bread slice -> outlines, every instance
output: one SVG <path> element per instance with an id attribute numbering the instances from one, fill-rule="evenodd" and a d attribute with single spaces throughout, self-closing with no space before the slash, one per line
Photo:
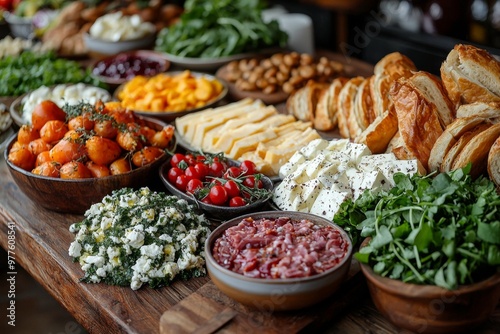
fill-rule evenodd
<path id="1" fill-rule="evenodd" d="M 473 117 L 458 118 L 447 126 L 443 132 L 434 144 L 430 153 L 428 164 L 429 171 L 434 171 L 439 170 L 444 157 L 450 149 L 464 133 L 472 129 L 485 121 L 484 119 L 472 116 Z"/>
<path id="2" fill-rule="evenodd" d="M 408 80 L 412 84 L 413 84 L 428 101 L 434 103 L 442 126 L 445 127 L 453 121 L 455 117 L 455 109 L 444 88 L 440 79 L 437 77 L 425 71 L 420 71 L 413 74 Z"/>
<path id="3" fill-rule="evenodd" d="M 411 75 L 413 71 L 417 71 L 416 67 L 412 60 L 406 56 L 398 52 L 393 52 L 385 56 L 377 62 L 374 67 L 374 75 L 390 75 L 393 79 L 397 79 L 400 77 L 407 77 Z"/>
<path id="4" fill-rule="evenodd" d="M 490 178 L 496 185 L 500 187 L 500 137 L 496 139 L 489 152 L 488 159 L 488 163 L 487 168 Z"/>
<path id="5" fill-rule="evenodd" d="M 364 80 L 364 78 L 360 76 L 349 79 L 344 86 L 340 91 L 337 103 L 338 112 L 338 126 L 340 134 L 343 138 L 351 138 L 349 124 L 350 123 L 349 119 L 352 108 L 351 108 L 354 102 L 355 95 L 357 94 L 358 87 Z"/>
<path id="6" fill-rule="evenodd" d="M 451 170 L 454 162 L 456 158 L 467 144 L 470 140 L 483 131 L 491 127 L 491 123 L 481 123 L 471 130 L 466 132 L 461 135 L 455 143 L 449 148 L 444 156 L 441 164 L 439 167 L 441 172 L 447 172 Z"/>
<path id="7" fill-rule="evenodd" d="M 466 117 L 475 116 L 483 118 L 500 118 L 500 102 L 492 102 L 488 103 L 482 102 L 475 102 L 468 104 L 463 104 L 457 109 L 456 116 L 460 118 Z"/>
<path id="8" fill-rule="evenodd" d="M 373 110 L 373 104 L 370 91 L 370 78 L 368 78 L 363 81 L 359 87 L 355 98 L 354 105 L 354 113 L 359 126 L 363 131 L 374 121 L 376 117 Z"/>
<path id="9" fill-rule="evenodd" d="M 327 89 L 327 84 L 323 83 L 317 83 L 313 81 L 309 81 L 306 85 L 295 92 L 287 99 L 286 105 L 288 113 L 294 115 L 298 119 L 304 121 L 309 121 L 313 122 L 315 117 L 316 109 L 318 103 L 319 97 L 323 90 Z"/>
<path id="10" fill-rule="evenodd" d="M 390 93 L 398 119 L 398 126 L 401 137 L 404 143 L 404 147 L 410 156 L 420 161 L 426 170 L 428 170 L 428 162 L 432 148 L 443 131 L 440 121 L 437 109 L 434 103 L 426 99 L 424 94 L 413 85 L 406 80 L 398 80 L 392 88 Z"/>
<path id="11" fill-rule="evenodd" d="M 500 102 L 500 63 L 490 54 L 485 50 L 476 47 L 471 45 L 458 44 L 450 52 L 440 68 L 441 78 L 450 98 L 457 108 L 460 104 L 466 104 L 479 101 L 488 102 Z"/>
<path id="12" fill-rule="evenodd" d="M 376 154 L 385 152 L 389 144 L 393 138 L 398 132 L 398 120 L 395 112 L 392 108 L 390 111 L 386 111 L 383 115 L 377 117 L 359 136 L 355 138 L 355 142 L 366 144 L 372 153 Z"/>
<path id="13" fill-rule="evenodd" d="M 328 131 L 334 129 L 337 125 L 338 121 L 338 117 L 337 113 L 338 109 L 337 102 L 340 91 L 345 84 L 349 80 L 343 76 L 338 78 L 334 79 L 327 89 L 323 90 L 320 94 L 316 108 L 316 111 L 314 119 L 314 127 L 318 130 L 324 131 Z"/>
<path id="14" fill-rule="evenodd" d="M 500 135 L 500 124 L 494 124 L 486 130 L 481 132 L 470 140 L 461 151 L 452 164 L 452 170 L 465 167 L 470 162 L 472 163 L 471 176 L 476 177 L 486 172 L 487 171 L 488 155 L 491 148 Z"/>

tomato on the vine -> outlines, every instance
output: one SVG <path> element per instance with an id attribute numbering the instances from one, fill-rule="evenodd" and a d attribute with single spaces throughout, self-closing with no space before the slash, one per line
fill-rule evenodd
<path id="1" fill-rule="evenodd" d="M 227 169 L 224 174 L 224 178 L 228 179 L 232 178 L 236 178 L 240 176 L 242 173 L 241 169 L 238 167 L 232 166 Z"/>
<path id="2" fill-rule="evenodd" d="M 175 185 L 178 189 L 184 192 L 186 191 L 187 184 L 189 181 L 185 174 L 181 175 L 180 175 L 176 178 Z"/>
<path id="3" fill-rule="evenodd" d="M 247 204 L 245 199 L 240 196 L 235 196 L 237 197 L 232 197 L 229 202 L 229 206 L 232 207 L 239 207 L 244 206 Z"/>
<path id="4" fill-rule="evenodd" d="M 262 180 L 259 179 L 257 180 L 254 175 L 251 175 L 244 178 L 243 183 L 246 187 L 254 189 L 256 188 L 260 189 L 263 188 L 263 184 Z"/>
<path id="5" fill-rule="evenodd" d="M 229 180 L 224 183 L 224 187 L 226 190 L 228 197 L 231 198 L 235 197 L 240 195 L 240 188 L 236 182 L 232 180 Z"/>
<path id="6" fill-rule="evenodd" d="M 189 166 L 185 169 L 184 173 L 188 179 L 189 180 L 196 179 L 200 180 L 201 178 L 198 172 L 194 166 Z"/>
<path id="7" fill-rule="evenodd" d="M 223 164 L 221 162 L 217 161 L 214 160 L 210 166 L 210 170 L 209 175 L 216 177 L 222 177 L 225 170 L 225 168 Z"/>
<path id="8" fill-rule="evenodd" d="M 243 175 L 247 176 L 252 175 L 256 173 L 256 167 L 255 163 L 249 160 L 246 160 L 242 161 L 239 168 L 240 168 L 243 173 Z"/>
<path id="9" fill-rule="evenodd" d="M 170 182 L 170 183 L 175 184 L 177 177 L 184 174 L 184 171 L 181 169 L 177 167 L 174 167 L 170 168 L 167 174 L 167 177 Z"/>
<path id="10" fill-rule="evenodd" d="M 203 188 L 203 183 L 201 180 L 197 179 L 193 179 L 189 180 L 186 186 L 186 192 L 189 193 L 194 194 L 195 191 L 199 189 Z"/>
<path id="11" fill-rule="evenodd" d="M 196 159 L 193 154 L 187 154 L 185 155 L 185 159 L 186 163 L 190 166 L 192 166 L 196 163 Z"/>
<path id="12" fill-rule="evenodd" d="M 228 198 L 227 193 L 224 187 L 219 185 L 216 185 L 211 188 L 210 189 L 209 195 L 211 202 L 215 205 L 222 205 L 226 202 Z"/>
<path id="13" fill-rule="evenodd" d="M 199 162 L 195 164 L 194 167 L 198 173 L 200 177 L 200 179 L 204 179 L 209 173 L 209 166 L 202 162 Z"/>
<path id="14" fill-rule="evenodd" d="M 186 161 L 186 159 L 184 155 L 180 153 L 175 153 L 172 157 L 170 161 L 171 166 L 174 167 L 178 167 L 179 163 L 182 161 Z"/>

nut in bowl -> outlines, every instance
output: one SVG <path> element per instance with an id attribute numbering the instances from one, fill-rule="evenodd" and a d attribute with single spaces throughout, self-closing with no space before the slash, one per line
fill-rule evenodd
<path id="1" fill-rule="evenodd" d="M 22 126 L 18 133 L 11 137 L 4 155 L 10 173 L 13 179 L 26 196 L 38 205 L 50 210 L 67 213 L 83 213 L 93 204 L 99 201 L 113 190 L 125 187 L 135 187 L 144 186 L 152 176 L 156 175 L 158 168 L 167 157 L 165 150 L 175 149 L 175 140 L 172 127 L 156 119 L 141 117 L 117 108 L 116 102 L 106 104 L 104 108 L 92 109 L 92 105 L 85 104 L 62 111 L 50 100 L 39 105 L 34 112 L 31 126 Z M 50 120 L 41 123 L 43 117 L 52 115 Z M 126 121 L 127 127 L 120 126 L 120 120 Z M 78 116 L 73 116 L 79 109 L 83 113 Z M 60 119 L 72 115 L 67 122 Z"/>
<path id="2" fill-rule="evenodd" d="M 224 223 L 214 230 L 205 242 L 206 263 L 209 275 L 216 286 L 224 293 L 237 301 L 250 307 L 272 311 L 294 310 L 311 306 L 327 298 L 337 290 L 345 279 L 351 264 L 352 244 L 346 232 L 331 221 L 315 215 L 298 212 L 289 212 L 267 211 L 240 216 Z M 279 246 L 286 243 L 293 246 L 283 248 Z M 281 251 L 288 248 L 287 252 Z M 234 251 L 233 256 L 229 254 Z"/>
<path id="3" fill-rule="evenodd" d="M 225 82 L 208 74 L 193 72 L 187 70 L 179 72 L 169 72 L 161 73 L 152 77 L 138 76 L 124 83 L 117 88 L 114 95 L 122 104 L 125 107 L 133 110 L 140 115 L 155 117 L 163 120 L 169 122 L 180 116 L 214 106 L 226 96 L 228 91 L 227 86 Z"/>
<path id="4" fill-rule="evenodd" d="M 213 220 L 225 220 L 251 212 L 255 212 L 265 206 L 272 194 L 273 182 L 267 177 L 255 171 L 255 164 L 250 161 L 237 162 L 224 158 L 222 154 L 196 153 L 189 153 L 185 154 L 176 153 L 161 166 L 159 173 L 162 181 L 169 192 L 180 197 L 197 206 Z"/>

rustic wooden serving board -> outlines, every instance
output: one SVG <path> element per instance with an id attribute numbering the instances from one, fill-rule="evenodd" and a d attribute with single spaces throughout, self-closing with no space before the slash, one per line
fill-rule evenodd
<path id="1" fill-rule="evenodd" d="M 312 307 L 301 310 L 285 312 L 274 312 L 267 310 L 259 310 L 242 305 L 224 294 L 210 281 L 205 284 L 192 294 L 163 313 L 160 320 L 160 334 L 198 333 L 208 334 L 217 332 L 222 333 L 281 333 L 285 332 L 294 333 L 313 330 L 320 328 L 328 322 L 338 318 L 347 308 L 367 294 L 364 279 L 360 272 L 358 263 L 353 260 L 348 276 L 338 291 L 321 303 Z"/>

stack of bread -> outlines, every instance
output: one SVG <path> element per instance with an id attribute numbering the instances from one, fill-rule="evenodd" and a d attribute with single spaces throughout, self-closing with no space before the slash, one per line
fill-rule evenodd
<path id="1" fill-rule="evenodd" d="M 428 172 L 437 170 L 446 171 L 463 167 L 471 161 L 473 168 L 471 173 L 475 176 L 488 171 L 492 180 L 500 185 L 500 63 L 486 51 L 473 46 L 459 44 L 449 53 L 441 68 L 441 78 L 417 69 L 410 59 L 398 52 L 387 55 L 376 64 L 372 77 L 338 78 L 329 85 L 311 83 L 291 96 L 287 102 L 287 110 L 298 118 L 313 122 L 316 129 L 327 131 L 337 127 L 341 136 L 367 145 L 373 153 L 393 152 L 399 159 L 417 159 L 423 169 Z"/>

